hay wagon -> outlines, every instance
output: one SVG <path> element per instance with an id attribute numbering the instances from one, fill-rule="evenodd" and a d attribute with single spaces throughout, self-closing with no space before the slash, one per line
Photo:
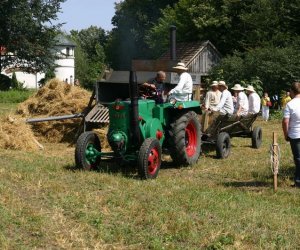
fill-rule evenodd
<path id="1" fill-rule="evenodd" d="M 223 115 L 217 112 L 211 113 L 206 113 L 204 117 L 204 123 L 202 137 L 202 144 L 208 144 L 215 145 L 216 152 L 217 158 L 226 158 L 229 156 L 231 149 L 231 138 L 234 137 L 251 138 L 251 144 L 252 148 L 258 149 L 261 145 L 262 141 L 262 129 L 258 126 L 253 128 L 253 124 L 259 114 L 249 114 L 245 116 L 229 115 Z M 211 123 L 208 121 L 212 121 Z"/>

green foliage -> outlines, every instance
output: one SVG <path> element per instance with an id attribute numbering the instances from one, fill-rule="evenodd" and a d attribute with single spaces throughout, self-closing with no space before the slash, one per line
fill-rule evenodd
<path id="1" fill-rule="evenodd" d="M 50 49 L 54 44 L 54 38 L 60 26 L 61 25 L 53 25 L 51 21 L 57 19 L 57 13 L 60 9 L 60 4 L 66 0 L 53 0 L 45 1 L 39 0 L 35 1 L 21 0 L 13 0 L 11 1 L 5 0 L 0 2 L 0 45 L 6 48 L 6 53 L 1 57 L 0 64 L 0 70 L 8 66 L 12 67 L 13 66 L 20 68 L 24 71 L 32 72 L 46 70 L 53 62 L 53 55 Z M 23 64 L 25 60 L 27 64 Z"/>
<path id="2" fill-rule="evenodd" d="M 96 80 L 100 79 L 105 69 L 105 64 L 106 56 L 105 58 L 104 48 L 107 38 L 105 31 L 101 28 L 92 26 L 86 29 L 79 31 L 71 30 L 71 37 L 77 45 L 75 52 L 75 73 L 76 77 L 80 82 L 82 86 L 91 89 L 93 86 Z"/>
<path id="3" fill-rule="evenodd" d="M 272 94 L 279 94 L 281 89 L 288 89 L 292 82 L 300 78 L 300 52 L 293 46 L 283 48 L 267 47 L 254 49 L 244 53 L 235 53 L 234 55 L 225 57 L 220 64 L 213 68 L 211 72 L 211 77 L 220 78 L 224 79 L 231 85 L 243 81 L 247 84 L 251 84 L 258 90 L 259 94 L 262 94 L 263 90 L 271 93 Z"/>
<path id="4" fill-rule="evenodd" d="M 11 86 L 11 80 L 8 76 L 1 74 L 0 75 L 0 90 L 9 90 Z"/>
<path id="5" fill-rule="evenodd" d="M 13 89 L 15 90 L 1 91 L 0 92 L 0 97 L 1 103 L 19 103 L 24 101 L 35 92 L 31 90 L 22 89 L 24 90 L 17 90 Z"/>
<path id="6" fill-rule="evenodd" d="M 23 90 L 24 88 L 23 83 L 22 83 L 17 80 L 16 74 L 17 73 L 13 72 L 11 82 L 11 88 L 17 90 Z"/>

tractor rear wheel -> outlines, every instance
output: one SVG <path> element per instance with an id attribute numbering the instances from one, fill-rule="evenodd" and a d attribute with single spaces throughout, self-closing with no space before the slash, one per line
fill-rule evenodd
<path id="1" fill-rule="evenodd" d="M 171 126 L 170 149 L 170 154 L 173 160 L 176 164 L 183 165 L 191 165 L 196 163 L 200 155 L 201 151 L 201 125 L 198 119 L 197 115 L 194 111 L 190 111 L 184 114 L 177 119 Z"/>
<path id="2" fill-rule="evenodd" d="M 260 148 L 262 141 L 262 131 L 261 127 L 254 127 L 254 128 L 252 132 L 252 148 L 256 148 L 256 149 Z"/>
<path id="3" fill-rule="evenodd" d="M 138 157 L 138 172 L 141 178 L 144 179 L 153 179 L 157 177 L 161 164 L 161 155 L 162 153 L 161 146 L 158 140 L 154 138 L 149 138 L 145 139 L 140 148 L 139 154 Z"/>
<path id="4" fill-rule="evenodd" d="M 85 132 L 80 135 L 77 141 L 75 151 L 75 162 L 77 167 L 84 170 L 88 170 L 97 169 L 99 165 L 101 159 L 102 158 L 96 154 L 101 151 L 101 144 L 99 138 L 95 132 L 89 131 L 90 132 Z"/>
<path id="5" fill-rule="evenodd" d="M 223 159 L 228 157 L 230 153 L 231 149 L 231 145 L 230 138 L 229 134 L 225 132 L 222 132 L 219 134 L 218 135 L 216 143 L 216 152 L 217 158 L 219 158 Z"/>

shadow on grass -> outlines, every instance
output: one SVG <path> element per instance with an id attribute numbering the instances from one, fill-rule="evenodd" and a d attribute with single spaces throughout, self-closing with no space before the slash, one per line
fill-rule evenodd
<path id="1" fill-rule="evenodd" d="M 121 174 L 125 177 L 130 178 L 137 179 L 141 179 L 138 175 L 137 168 L 137 163 L 127 163 L 121 164 L 115 160 L 111 159 L 107 160 L 106 158 L 105 160 L 101 160 L 100 166 L 96 169 L 92 169 L 91 171 L 102 173 L 110 174 L 114 175 Z M 175 169 L 180 167 L 173 164 L 173 162 L 166 161 L 162 161 L 160 170 L 161 169 Z M 83 170 L 72 164 L 73 165 L 68 165 L 64 166 L 64 170 L 65 169 L 72 172 L 84 171 Z"/>

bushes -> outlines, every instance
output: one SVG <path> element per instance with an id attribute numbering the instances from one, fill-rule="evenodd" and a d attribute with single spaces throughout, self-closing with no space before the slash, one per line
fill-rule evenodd
<path id="1" fill-rule="evenodd" d="M 0 102 L 3 103 L 19 103 L 24 101 L 35 92 L 32 90 L 10 90 L 8 91 L 0 91 Z"/>
<path id="2" fill-rule="evenodd" d="M 1 74 L 0 75 L 0 91 L 2 90 L 6 90 L 10 89 L 12 82 L 11 84 L 11 80 L 8 76 Z"/>

